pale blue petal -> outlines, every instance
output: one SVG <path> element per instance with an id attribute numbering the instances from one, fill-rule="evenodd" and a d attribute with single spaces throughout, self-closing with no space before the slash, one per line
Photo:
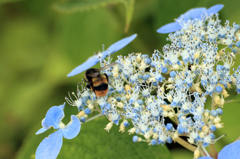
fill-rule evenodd
<path id="1" fill-rule="evenodd" d="M 49 129 L 43 128 L 39 129 L 35 134 L 37 135 L 42 133 L 48 130 Z"/>
<path id="2" fill-rule="evenodd" d="M 130 36 L 122 39 L 116 42 L 109 47 L 108 48 L 106 51 L 102 52 L 103 56 L 104 59 L 105 57 L 118 51 L 127 45 L 134 40 L 137 36 L 137 34 L 134 34 Z"/>
<path id="3" fill-rule="evenodd" d="M 158 29 L 157 32 L 160 33 L 164 34 L 165 33 L 169 33 L 177 31 L 181 29 L 181 25 L 180 27 L 179 23 L 175 22 L 171 23 L 170 23 L 163 26 Z"/>
<path id="4" fill-rule="evenodd" d="M 197 19 L 201 19 L 205 16 L 207 15 L 207 9 L 205 8 L 193 8 L 195 9 L 191 9 L 186 12 L 179 17 L 178 19 L 177 17 L 177 21 L 185 22 L 189 20 Z"/>
<path id="5" fill-rule="evenodd" d="M 219 153 L 218 155 L 218 159 L 240 159 L 240 140 L 239 140 L 237 141 L 236 141 L 230 144 L 225 146 Z"/>
<path id="6" fill-rule="evenodd" d="M 179 16 L 176 20 L 177 22 L 170 23 L 163 26 L 156 31 L 159 33 L 167 33 L 174 32 L 181 29 L 181 25 L 188 21 L 189 20 L 197 19 L 201 19 L 205 17 L 216 13 L 222 9 L 223 7 L 223 5 L 219 4 L 217 5 L 215 5 L 208 9 L 204 8 L 194 8 L 189 10 L 183 14 Z"/>
<path id="7" fill-rule="evenodd" d="M 85 62 L 82 64 L 78 66 L 70 72 L 67 76 L 69 77 L 74 76 L 81 73 L 82 72 L 88 69 L 97 64 L 100 60 L 101 57 L 101 61 L 102 60 L 107 56 L 116 52 L 121 49 L 127 45 L 136 38 L 137 34 L 134 34 L 130 36 L 120 40 L 113 44 L 106 50 L 101 53 L 103 55 L 100 57 L 98 57 L 98 55 L 95 55 L 91 57 Z"/>
<path id="8" fill-rule="evenodd" d="M 35 158 L 36 159 L 56 159 L 59 153 L 62 146 L 62 140 L 63 136 L 62 135 L 62 131 L 60 130 L 57 131 L 51 134 L 47 137 L 43 139 L 43 140 L 39 145 L 36 151 Z"/>
<path id="9" fill-rule="evenodd" d="M 218 4 L 216 5 L 215 5 L 211 7 L 207 10 L 209 16 L 210 16 L 219 12 L 224 6 L 223 4 Z"/>
<path id="10" fill-rule="evenodd" d="M 213 158 L 205 156 L 206 157 L 201 157 L 197 159 L 213 159 Z"/>
<path id="11" fill-rule="evenodd" d="M 82 72 L 90 68 L 95 65 L 100 61 L 97 55 L 95 55 L 89 58 L 88 59 L 88 60 L 83 63 L 72 70 L 67 76 L 69 77 L 74 76 L 81 73 Z"/>
<path id="12" fill-rule="evenodd" d="M 73 115 L 71 116 L 71 120 L 66 127 L 62 129 L 63 134 L 64 138 L 69 139 L 75 138 L 79 133 L 80 131 L 81 125 L 80 121 L 77 116 Z"/>
<path id="13" fill-rule="evenodd" d="M 65 103 L 62 105 L 58 106 L 54 106 L 49 109 L 45 117 L 42 122 L 42 124 L 43 128 L 48 129 L 51 127 L 55 128 L 53 129 L 57 129 L 59 128 L 59 124 L 63 118 L 64 116 L 64 111 L 63 111 Z"/>

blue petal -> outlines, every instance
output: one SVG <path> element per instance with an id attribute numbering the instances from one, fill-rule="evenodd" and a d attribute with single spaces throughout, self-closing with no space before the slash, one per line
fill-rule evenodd
<path id="1" fill-rule="evenodd" d="M 120 40 L 113 44 L 106 50 L 101 53 L 102 55 L 101 59 L 96 55 L 95 55 L 91 57 L 85 62 L 82 64 L 78 66 L 70 72 L 67 76 L 69 77 L 74 76 L 81 73 L 82 72 L 90 68 L 95 65 L 101 60 L 103 60 L 107 56 L 116 52 L 124 47 L 136 38 L 137 34 L 134 34 L 130 36 Z"/>
<path id="2" fill-rule="evenodd" d="M 62 146 L 62 134 L 61 130 L 59 130 L 51 134 L 47 137 L 43 139 L 43 140 L 38 147 L 36 151 L 36 154 L 35 159 L 56 159 L 59 153 Z"/>
<path id="3" fill-rule="evenodd" d="M 185 22 L 189 20 L 196 19 L 201 19 L 205 16 L 207 15 L 207 9 L 205 8 L 193 8 L 195 9 L 191 9 L 186 12 L 183 14 L 178 18 L 177 17 L 177 21 Z"/>
<path id="4" fill-rule="evenodd" d="M 188 11 L 181 15 L 176 19 L 177 23 L 175 22 L 167 24 L 163 26 L 156 31 L 159 33 L 167 33 L 174 32 L 181 29 L 181 25 L 187 21 L 190 20 L 197 19 L 201 19 L 207 16 L 209 16 L 218 12 L 223 8 L 223 6 L 222 4 L 218 4 L 213 6 L 208 9 L 204 8 L 196 8 L 188 10 Z"/>
<path id="5" fill-rule="evenodd" d="M 37 135 L 42 133 L 48 130 L 49 129 L 43 128 L 39 129 L 35 134 Z"/>
<path id="6" fill-rule="evenodd" d="M 240 157 L 240 140 L 239 140 L 237 141 L 236 141 L 226 146 L 220 151 L 218 155 L 218 159 L 239 159 Z"/>
<path id="7" fill-rule="evenodd" d="M 209 16 L 210 16 L 219 12 L 224 6 L 223 4 L 218 4 L 216 5 L 215 5 L 211 7 L 207 10 Z"/>
<path id="8" fill-rule="evenodd" d="M 197 159 L 213 159 L 213 158 L 205 156 L 206 157 L 201 157 Z"/>
<path id="9" fill-rule="evenodd" d="M 180 27 L 179 23 L 175 22 L 171 23 L 170 23 L 163 26 L 158 29 L 157 32 L 160 33 L 164 34 L 165 33 L 169 33 L 177 31 L 181 29 L 181 25 Z"/>
<path id="10" fill-rule="evenodd" d="M 102 52 L 103 56 L 104 59 L 105 57 L 118 51 L 127 45 L 134 40 L 137 36 L 137 34 L 134 34 L 130 36 L 122 39 L 116 42 L 109 47 L 108 48 L 106 51 Z"/>
<path id="11" fill-rule="evenodd" d="M 42 124 L 43 128 L 48 129 L 51 127 L 55 128 L 53 129 L 57 129 L 59 128 L 59 124 L 63 118 L 64 116 L 64 111 L 63 111 L 65 103 L 62 105 L 58 106 L 54 106 L 49 109 L 45 117 L 42 122 Z"/>
<path id="12" fill-rule="evenodd" d="M 74 138 L 75 137 L 79 134 L 81 126 L 80 120 L 79 120 L 77 116 L 73 115 L 71 117 L 71 121 L 69 123 L 66 127 L 62 129 L 63 135 L 65 138 L 70 139 Z"/>
<path id="13" fill-rule="evenodd" d="M 87 61 L 78 66 L 70 72 L 67 76 L 69 77 L 74 76 L 81 73 L 82 72 L 88 69 L 97 64 L 100 60 L 98 56 L 97 55 L 93 55 L 95 56 L 90 57 Z"/>

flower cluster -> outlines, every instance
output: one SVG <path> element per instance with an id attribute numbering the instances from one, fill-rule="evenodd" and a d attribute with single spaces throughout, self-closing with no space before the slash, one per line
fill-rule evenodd
<path id="1" fill-rule="evenodd" d="M 67 98 L 67 101 L 70 105 L 78 107 L 79 112 L 76 116 L 72 116 L 72 120 L 78 117 L 76 120 L 79 130 L 81 125 L 92 112 L 98 112 L 102 115 L 106 116 L 109 122 L 104 129 L 108 132 L 114 124 L 119 126 L 119 131 L 124 132 L 128 129 L 129 134 L 134 134 L 133 138 L 133 142 L 146 142 L 152 145 L 176 142 L 182 139 L 182 137 L 186 138 L 188 143 L 195 146 L 195 159 L 200 156 L 199 152 L 209 145 L 215 143 L 217 139 L 214 134 L 215 130 L 223 127 L 221 120 L 222 110 L 224 103 L 230 89 L 236 89 L 240 94 L 240 66 L 235 71 L 233 67 L 236 55 L 239 51 L 240 43 L 240 27 L 236 24 L 230 25 L 228 21 L 223 25 L 216 14 L 216 10 L 210 14 L 211 8 L 207 17 L 188 19 L 181 23 L 181 28 L 168 36 L 169 43 L 164 46 L 162 52 L 156 50 L 151 56 L 139 53 L 133 53 L 126 56 L 120 56 L 114 61 L 108 56 L 115 51 L 108 51 L 107 55 L 100 54 L 91 58 L 85 63 L 76 68 L 69 76 L 75 75 L 91 67 L 99 61 L 101 66 L 106 68 L 101 72 L 107 74 L 109 80 L 108 91 L 107 95 L 103 97 L 97 97 L 93 91 L 84 87 L 80 89 L 71 97 Z M 48 113 L 46 117 L 43 121 L 43 127 L 44 131 L 52 125 L 61 134 L 59 138 L 63 137 L 68 138 L 64 133 L 65 127 L 61 126 L 62 115 L 55 115 L 54 120 L 54 124 L 44 124 L 47 119 Z M 131 37 L 112 45 L 117 51 L 130 42 L 137 36 Z M 67 129 L 68 133 L 72 132 L 74 134 L 71 138 L 76 136 L 76 129 Z"/>

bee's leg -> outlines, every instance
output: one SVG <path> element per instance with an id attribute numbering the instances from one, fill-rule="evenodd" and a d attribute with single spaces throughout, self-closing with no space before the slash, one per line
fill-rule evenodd
<path id="1" fill-rule="evenodd" d="M 87 84 L 86 86 L 89 90 L 91 88 L 90 84 Z"/>

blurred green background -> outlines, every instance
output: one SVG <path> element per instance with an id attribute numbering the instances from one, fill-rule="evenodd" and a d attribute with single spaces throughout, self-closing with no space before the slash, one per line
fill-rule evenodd
<path id="1" fill-rule="evenodd" d="M 73 68 L 84 61 L 90 56 L 103 49 L 103 45 L 107 46 L 123 37 L 130 35 L 133 33 L 138 33 L 138 38 L 130 45 L 122 50 L 114 56 L 121 54 L 125 55 L 131 52 L 140 52 L 150 54 L 156 49 L 160 49 L 166 42 L 166 35 L 161 35 L 156 33 L 156 29 L 162 25 L 171 22 L 182 13 L 191 8 L 196 7 L 209 7 L 220 2 L 225 5 L 224 9 L 220 12 L 221 19 L 228 19 L 232 22 L 240 23 L 240 19 L 239 0 L 151 0 L 82 0 L 60 1 L 38 0 L 0 0 L 0 71 L 1 75 L 0 82 L 0 99 L 1 103 L 0 120 L 0 159 L 11 159 L 16 158 L 23 159 L 34 158 L 34 152 L 39 143 L 47 134 L 37 136 L 33 135 L 40 126 L 41 121 L 50 106 L 62 104 L 67 93 L 75 90 L 78 82 L 82 80 L 82 75 L 72 78 L 66 78 L 66 74 L 70 72 Z M 104 157 L 108 158 L 156 158 L 172 158 L 176 159 L 187 158 L 192 158 L 192 154 L 176 145 L 171 148 L 171 156 L 164 147 L 151 147 L 144 143 L 138 143 L 134 145 L 131 141 L 131 135 L 117 133 L 116 127 L 109 135 L 103 129 L 107 121 L 103 119 L 99 119 L 82 128 L 80 135 L 74 140 L 64 140 L 64 145 L 59 158 L 100 158 L 102 154 L 111 151 L 115 152 Z M 219 147 L 232 141 L 239 136 L 240 127 L 237 123 L 239 119 L 240 108 L 238 100 L 240 97 L 234 95 L 230 98 L 235 101 L 225 106 L 223 118 L 225 123 L 225 128 L 216 133 L 221 134 L 225 133 L 228 135 L 221 142 Z M 97 153 L 98 157 L 93 155 L 97 148 Z M 115 147 L 116 142 L 119 144 Z"/>

